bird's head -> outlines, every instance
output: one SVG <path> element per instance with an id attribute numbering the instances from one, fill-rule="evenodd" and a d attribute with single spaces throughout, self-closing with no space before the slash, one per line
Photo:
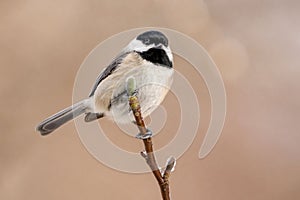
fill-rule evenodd
<path id="1" fill-rule="evenodd" d="M 126 51 L 133 51 L 139 53 L 142 58 L 146 60 L 155 64 L 156 64 L 171 68 L 173 65 L 173 56 L 171 50 L 169 46 L 168 38 L 162 33 L 158 31 L 150 30 L 152 31 L 147 31 L 140 34 L 134 39 L 130 42 L 126 48 Z"/>

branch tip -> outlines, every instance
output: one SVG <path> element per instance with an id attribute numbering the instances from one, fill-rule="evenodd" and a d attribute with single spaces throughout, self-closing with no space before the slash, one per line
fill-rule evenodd
<path id="1" fill-rule="evenodd" d="M 134 77 L 131 76 L 127 78 L 126 83 L 126 87 L 127 95 L 129 96 L 133 96 L 136 90 L 136 82 Z"/>
<path id="2" fill-rule="evenodd" d="M 176 163 L 176 159 L 172 156 L 170 157 L 169 157 L 166 164 L 167 168 L 169 167 L 171 170 L 172 173 L 175 169 Z"/>
<path id="3" fill-rule="evenodd" d="M 176 164 L 176 160 L 175 158 L 171 156 L 172 157 L 169 157 L 167 161 L 165 170 L 163 174 L 163 178 L 164 180 L 168 180 L 169 177 L 171 172 L 173 172 L 175 169 Z"/>

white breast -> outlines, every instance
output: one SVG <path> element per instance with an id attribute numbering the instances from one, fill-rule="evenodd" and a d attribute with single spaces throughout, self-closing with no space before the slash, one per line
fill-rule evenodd
<path id="1" fill-rule="evenodd" d="M 172 82 L 173 68 L 169 68 L 162 66 L 158 66 L 142 59 L 136 54 L 129 54 L 126 59 L 119 68 L 99 84 L 94 96 L 95 107 L 95 111 L 100 113 L 104 112 L 106 116 L 108 116 L 120 123 L 127 123 L 133 121 L 134 119 L 130 110 L 128 102 L 128 97 L 126 93 L 126 79 L 131 76 L 135 78 L 136 83 L 138 90 L 138 96 L 141 106 L 141 110 L 144 117 L 148 116 L 163 100 L 169 90 Z"/>

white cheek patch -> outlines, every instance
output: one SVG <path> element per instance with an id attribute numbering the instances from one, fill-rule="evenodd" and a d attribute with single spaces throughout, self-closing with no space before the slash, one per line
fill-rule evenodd
<path id="1" fill-rule="evenodd" d="M 141 52 L 146 51 L 151 48 L 155 46 L 154 44 L 150 45 L 147 46 L 140 41 L 140 40 L 135 39 L 133 40 L 126 46 L 124 50 L 127 51 L 137 51 Z"/>

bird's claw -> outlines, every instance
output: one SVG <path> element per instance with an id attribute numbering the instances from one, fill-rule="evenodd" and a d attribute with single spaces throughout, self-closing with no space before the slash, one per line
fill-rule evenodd
<path id="1" fill-rule="evenodd" d="M 141 140 L 147 139 L 152 137 L 152 135 L 153 135 L 151 130 L 147 129 L 147 130 L 146 134 L 138 133 L 135 137 L 138 139 L 143 139 Z"/>

